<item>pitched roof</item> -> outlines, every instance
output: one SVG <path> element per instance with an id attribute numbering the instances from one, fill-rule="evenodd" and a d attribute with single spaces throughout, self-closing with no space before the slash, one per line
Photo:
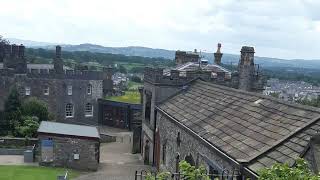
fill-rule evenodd
<path id="1" fill-rule="evenodd" d="M 249 168 L 256 171 L 263 167 L 272 165 L 275 161 L 284 162 L 293 161 L 299 155 L 304 152 L 308 142 L 308 138 L 320 127 L 320 110 L 316 108 L 293 104 L 286 103 L 274 98 L 254 93 L 247 92 L 198 80 L 189 86 L 187 91 L 179 93 L 157 107 L 205 139 L 210 143 L 232 157 L 239 162 L 245 162 L 249 164 Z"/>
<path id="2" fill-rule="evenodd" d="M 100 137 L 97 127 L 79 125 L 62 123 L 45 121 L 42 121 L 39 127 L 37 132 L 40 133 L 45 133 L 62 135 L 77 136 L 81 137 L 85 137 L 100 138 Z"/>

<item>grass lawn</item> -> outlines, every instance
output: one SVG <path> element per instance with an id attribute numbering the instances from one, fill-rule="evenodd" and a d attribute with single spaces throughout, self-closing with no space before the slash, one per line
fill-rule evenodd
<path id="1" fill-rule="evenodd" d="M 128 89 L 131 90 L 138 90 L 138 88 L 143 86 L 143 84 L 142 83 L 132 82 L 134 81 L 129 81 L 128 84 Z"/>
<path id="2" fill-rule="evenodd" d="M 65 169 L 61 168 L 40 167 L 36 166 L 15 166 L 1 165 L 0 168 L 0 180 L 55 180 L 57 179 L 57 175 L 62 175 L 65 173 Z M 69 180 L 71 177 L 71 179 L 78 176 L 80 172 L 69 170 L 68 169 L 69 175 Z"/>
<path id="3" fill-rule="evenodd" d="M 140 102 L 140 93 L 137 91 L 127 91 L 126 90 L 125 95 L 121 96 L 115 96 L 107 97 L 108 100 L 116 101 L 121 102 L 137 104 L 141 103 Z"/>

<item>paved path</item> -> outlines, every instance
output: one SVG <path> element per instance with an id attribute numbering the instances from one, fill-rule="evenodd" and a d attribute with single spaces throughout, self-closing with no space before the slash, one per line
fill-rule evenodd
<path id="1" fill-rule="evenodd" d="M 132 132 L 122 132 L 117 134 L 117 142 L 109 143 L 105 144 L 101 144 L 100 161 L 100 166 L 97 172 L 87 173 L 75 179 L 78 180 L 134 180 L 134 175 L 136 170 L 147 170 L 151 167 L 143 165 L 143 163 L 140 154 L 131 154 L 132 140 Z"/>
<path id="2" fill-rule="evenodd" d="M 22 155 L 0 155 L 0 165 L 29 165 L 38 166 L 38 163 L 34 162 L 36 163 L 24 163 L 24 156 Z"/>

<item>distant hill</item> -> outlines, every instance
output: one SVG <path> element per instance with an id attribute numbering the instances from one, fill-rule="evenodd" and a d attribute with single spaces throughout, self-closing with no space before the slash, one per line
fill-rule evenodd
<path id="1" fill-rule="evenodd" d="M 157 58 L 160 57 L 167 59 L 174 59 L 175 52 L 174 50 L 156 49 L 145 47 L 134 46 L 124 47 L 106 47 L 99 45 L 91 44 L 85 43 L 87 44 L 74 45 L 62 44 L 63 50 L 66 51 L 86 51 L 104 53 L 120 54 L 128 56 L 137 56 Z M 281 67 L 296 68 L 301 68 L 320 69 L 320 60 L 290 60 L 274 58 L 265 57 L 261 57 L 255 56 L 255 62 L 260 65 L 264 68 Z M 52 43 L 40 42 L 24 40 L 9 38 L 10 43 L 22 44 L 34 48 L 54 49 L 56 43 Z M 222 58 L 222 62 L 226 64 L 237 64 L 239 60 L 239 55 L 229 54 L 224 54 Z M 211 62 L 213 61 L 213 53 L 203 53 L 202 55 Z"/>

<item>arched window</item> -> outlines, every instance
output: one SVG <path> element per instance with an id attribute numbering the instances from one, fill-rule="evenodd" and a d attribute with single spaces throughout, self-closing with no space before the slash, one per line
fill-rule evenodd
<path id="1" fill-rule="evenodd" d="M 186 155 L 185 160 L 186 162 L 193 166 L 195 166 L 195 163 L 193 158 L 191 154 L 187 156 Z"/>
<path id="2" fill-rule="evenodd" d="M 90 117 L 93 116 L 93 107 L 91 103 L 87 103 L 85 106 L 85 115 L 86 117 Z"/>
<path id="3" fill-rule="evenodd" d="M 92 94 L 92 85 L 90 84 L 88 84 L 87 89 L 87 94 L 90 95 Z"/>
<path id="4" fill-rule="evenodd" d="M 69 103 L 67 105 L 66 103 L 65 112 L 66 118 L 72 118 L 74 115 L 74 109 L 73 104 Z"/>

